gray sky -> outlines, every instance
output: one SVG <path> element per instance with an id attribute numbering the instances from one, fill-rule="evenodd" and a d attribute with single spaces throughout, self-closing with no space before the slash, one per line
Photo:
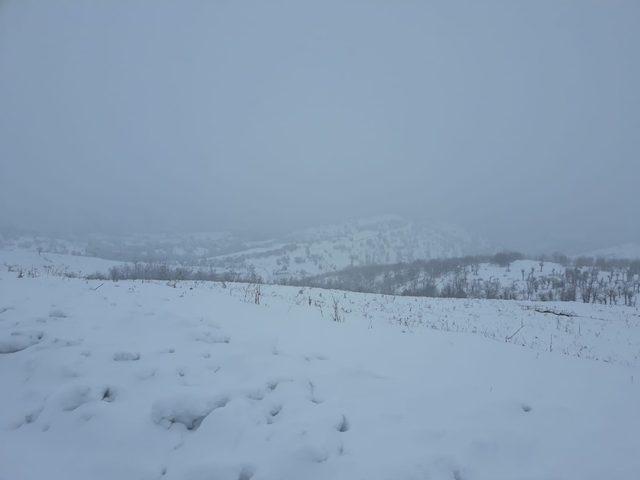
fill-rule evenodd
<path id="1" fill-rule="evenodd" d="M 448 221 L 506 244 L 533 249 L 579 242 L 597 245 L 640 240 L 640 155 L 640 1 L 559 1 L 328 2 L 82 1 L 0 1 L 0 224 L 46 230 L 115 232 L 172 230 L 283 229 L 383 213 Z"/>

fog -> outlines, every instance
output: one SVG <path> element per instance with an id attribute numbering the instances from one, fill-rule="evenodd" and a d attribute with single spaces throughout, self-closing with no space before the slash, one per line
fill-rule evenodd
<path id="1" fill-rule="evenodd" d="M 0 226 L 61 233 L 242 230 L 272 232 L 391 212 L 416 220 L 449 222 L 508 246 L 531 249 L 592 247 L 640 240 L 638 180 L 640 176 L 640 3 L 636 1 L 436 2 L 258 2 L 150 1 L 7 1 L 0 3 Z"/>

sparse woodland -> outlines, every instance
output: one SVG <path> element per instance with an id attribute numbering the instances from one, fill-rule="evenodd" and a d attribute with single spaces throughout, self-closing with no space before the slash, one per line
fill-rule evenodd
<path id="1" fill-rule="evenodd" d="M 107 275 L 101 274 L 90 275 L 92 279 L 125 280 L 137 279 L 174 281 L 187 280 L 280 284 L 316 287 L 352 291 L 426 297 L 552 301 L 575 301 L 590 303 L 635 306 L 640 292 L 640 260 L 611 260 L 582 257 L 573 259 L 561 254 L 534 259 L 527 259 L 521 254 L 514 252 L 503 252 L 490 256 L 471 256 L 386 265 L 372 265 L 360 267 L 353 267 L 323 275 L 275 282 L 266 282 L 254 272 L 243 274 L 229 271 L 223 272 L 155 263 L 136 263 L 112 267 Z"/>
<path id="2" fill-rule="evenodd" d="M 475 256 L 414 262 L 405 264 L 356 267 L 291 283 L 312 286 L 363 292 L 433 297 L 552 301 L 580 301 L 586 303 L 594 303 L 635 306 L 640 289 L 640 260 L 612 260 L 581 257 L 572 260 L 561 254 L 530 260 L 525 259 L 523 254 L 512 252 L 502 252 L 492 256 Z"/>

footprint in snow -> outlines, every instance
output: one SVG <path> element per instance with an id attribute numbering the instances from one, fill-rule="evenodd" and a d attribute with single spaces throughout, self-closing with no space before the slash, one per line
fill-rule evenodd
<path id="1" fill-rule="evenodd" d="M 274 423 L 275 420 L 282 410 L 282 405 L 275 405 L 269 410 L 269 414 L 267 418 L 267 423 L 270 424 Z"/>
<path id="2" fill-rule="evenodd" d="M 290 378 L 279 378 L 281 379 L 276 379 L 268 381 L 266 385 L 266 388 L 271 392 L 275 391 L 278 387 L 281 384 L 285 382 L 291 382 L 294 380 Z"/>
<path id="3" fill-rule="evenodd" d="M 140 358 L 140 354 L 137 352 L 123 351 L 119 351 L 121 352 L 116 352 L 113 356 L 113 360 L 116 361 L 120 362 L 127 361 L 138 361 Z"/>
<path id="4" fill-rule="evenodd" d="M 452 475 L 454 480 L 465 480 L 465 478 L 462 473 L 459 469 L 453 469 L 452 471 Z"/>
<path id="5" fill-rule="evenodd" d="M 246 395 L 247 398 L 258 401 L 263 400 L 265 396 L 265 393 L 261 390 L 255 390 L 248 392 Z"/>
<path id="6" fill-rule="evenodd" d="M 350 425 L 345 415 L 342 415 L 342 417 L 340 421 L 336 427 L 337 431 L 341 433 L 347 432 L 350 428 Z"/>
<path id="7" fill-rule="evenodd" d="M 215 334 L 208 331 L 199 333 L 195 336 L 195 340 L 198 341 L 209 344 L 226 344 L 230 343 L 230 337 L 226 335 L 216 334 Z"/>
<path id="8" fill-rule="evenodd" d="M 249 466 L 246 466 L 242 467 L 239 473 L 237 480 L 251 480 L 253 477 L 255 473 L 255 469 L 253 467 Z"/>
<path id="9" fill-rule="evenodd" d="M 65 312 L 59 309 L 52 309 L 49 313 L 49 318 L 62 319 L 67 318 L 68 316 Z"/>
<path id="10" fill-rule="evenodd" d="M 136 372 L 135 376 L 140 380 L 147 380 L 152 378 L 156 376 L 157 370 L 158 369 L 150 367 L 148 368 L 144 368 Z"/>
<path id="11" fill-rule="evenodd" d="M 308 381 L 309 390 L 310 390 L 309 400 L 313 403 L 317 405 L 323 403 L 324 400 L 317 395 L 316 390 L 315 384 L 311 381 Z"/>
<path id="12" fill-rule="evenodd" d="M 323 361 L 328 359 L 329 358 L 321 354 L 310 354 L 312 355 L 308 355 L 304 356 L 305 361 L 310 362 L 316 360 L 318 360 Z"/>
<path id="13" fill-rule="evenodd" d="M 84 340 L 84 339 L 81 338 L 77 339 L 71 339 L 55 338 L 51 343 L 52 346 L 61 347 L 70 347 L 77 346 L 81 345 Z"/>
<path id="14" fill-rule="evenodd" d="M 277 380 L 271 380 L 266 383 L 265 387 L 249 391 L 245 396 L 250 399 L 255 400 L 263 400 L 266 395 L 276 390 L 281 382 L 291 382 L 291 379 L 281 379 Z"/>
<path id="15" fill-rule="evenodd" d="M 36 422 L 41 413 L 44 408 L 44 405 L 40 405 L 37 407 L 32 409 L 25 414 L 17 421 L 12 425 L 12 429 L 18 429 L 26 425 L 31 424 Z"/>
<path id="16" fill-rule="evenodd" d="M 102 392 L 101 400 L 105 402 L 111 403 L 111 402 L 115 401 L 117 393 L 116 394 L 116 389 L 113 387 L 105 387 Z"/>

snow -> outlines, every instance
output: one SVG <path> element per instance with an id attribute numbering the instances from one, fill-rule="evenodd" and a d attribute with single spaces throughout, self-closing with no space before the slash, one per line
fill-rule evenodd
<path id="1" fill-rule="evenodd" d="M 9 333 L 3 332 L 0 336 L 0 354 L 14 353 L 25 349 L 37 343 L 41 340 L 43 335 L 42 332 L 26 332 L 17 330 L 19 331 L 13 331 Z"/>
<path id="2" fill-rule="evenodd" d="M 452 257 L 491 251 L 484 240 L 472 236 L 460 228 L 447 225 L 435 224 L 425 225 L 414 223 L 394 215 L 386 215 L 308 229 L 292 233 L 267 245 L 210 258 L 206 261 L 219 271 L 230 270 L 243 273 L 252 271 L 267 280 L 298 278 L 326 273 L 352 266 L 404 262 L 422 259 Z"/>
<path id="3" fill-rule="evenodd" d="M 266 280 L 297 278 L 330 272 L 356 265 L 386 264 L 423 259 L 459 256 L 491 251 L 486 241 L 475 237 L 458 227 L 433 223 L 427 225 L 415 223 L 397 216 L 387 215 L 294 231 L 276 238 L 257 240 L 241 235 L 224 232 L 173 234 L 132 234 L 124 236 L 93 235 L 83 240 L 76 238 L 69 240 L 36 236 L 3 237 L 0 233 L 0 251 L 22 251 L 22 265 L 50 263 L 57 263 L 69 253 L 86 256 L 122 261 L 160 262 L 202 268 L 211 268 L 218 272 L 233 271 L 245 276 L 253 272 Z M 89 264 L 79 260 L 71 261 L 70 271 L 76 272 L 77 268 L 89 268 Z M 108 260 L 101 264 L 97 260 L 93 260 L 98 270 L 105 271 L 109 268 Z"/>
<path id="4" fill-rule="evenodd" d="M 436 285 L 441 288 L 459 273 L 466 275 L 470 281 L 478 280 L 485 281 L 499 281 L 502 287 L 514 286 L 515 291 L 520 292 L 526 289 L 526 279 L 530 278 L 539 279 L 553 275 L 561 276 L 565 273 L 565 266 L 551 262 L 543 262 L 542 268 L 539 261 L 525 259 L 511 262 L 507 267 L 498 265 L 493 263 L 484 262 L 477 264 L 477 269 L 471 266 L 467 266 L 457 270 L 453 270 L 445 273 L 436 278 Z M 402 292 L 405 288 L 416 288 L 426 279 L 431 278 L 426 274 L 422 274 L 404 284 L 398 285 L 396 289 L 398 293 Z M 605 271 L 601 275 L 606 276 Z M 383 280 L 382 275 L 379 280 Z"/>
<path id="5" fill-rule="evenodd" d="M 62 274 L 70 274 L 78 276 L 89 275 L 97 272 L 106 273 L 111 267 L 124 264 L 125 262 L 107 260 L 99 258 L 85 256 L 38 252 L 33 250 L 20 248 L 10 249 L 0 249 L 0 265 L 6 266 L 11 265 L 19 266 L 24 270 L 34 269 L 39 270 L 50 270 Z"/>
<path id="6" fill-rule="evenodd" d="M 0 345 L 5 346 L 0 354 L 0 479 L 178 479 L 182 480 L 339 479 L 632 479 L 640 475 L 640 411 L 640 315 L 636 308 L 597 305 L 409 298 L 263 285 L 259 305 L 247 285 L 181 282 L 174 288 L 162 282 L 103 282 L 88 281 L 45 274 L 21 278 L 4 268 L 0 272 Z M 343 322 L 332 321 L 333 300 L 338 303 Z"/>

